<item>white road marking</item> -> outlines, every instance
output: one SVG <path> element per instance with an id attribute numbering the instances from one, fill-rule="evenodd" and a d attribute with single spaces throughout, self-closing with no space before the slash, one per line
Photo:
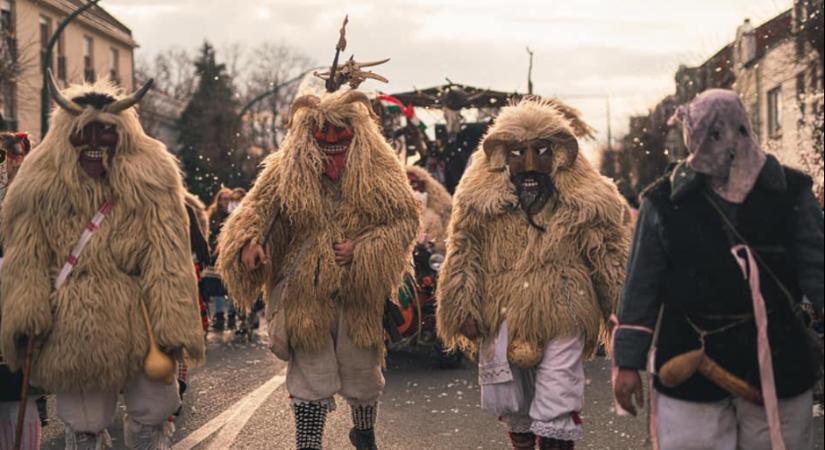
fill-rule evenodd
<path id="1" fill-rule="evenodd" d="M 202 426 L 174 445 L 171 450 L 190 450 L 211 436 L 219 430 L 224 429 L 209 446 L 205 450 L 218 449 L 224 450 L 229 448 L 252 415 L 271 394 L 286 381 L 286 368 L 283 371 L 237 402 L 225 411 Z"/>

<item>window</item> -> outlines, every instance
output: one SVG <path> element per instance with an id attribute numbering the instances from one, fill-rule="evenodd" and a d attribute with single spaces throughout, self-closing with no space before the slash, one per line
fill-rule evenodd
<path id="1" fill-rule="evenodd" d="M 805 74 L 806 73 L 802 72 L 797 75 L 796 80 L 796 97 L 799 110 L 799 116 L 798 125 L 801 127 L 804 123 L 805 116 L 806 112 L 806 91 Z"/>
<path id="2" fill-rule="evenodd" d="M 12 33 L 14 26 L 12 15 L 12 5 L 10 0 L 0 0 L 0 32 L 5 32 Z"/>
<path id="3" fill-rule="evenodd" d="M 757 141 L 761 141 L 762 132 L 761 125 L 760 107 L 760 103 L 757 95 L 757 100 L 752 104 L 751 109 L 751 125 L 755 136 Z"/>
<path id="4" fill-rule="evenodd" d="M 58 38 L 57 49 L 58 56 L 57 57 L 57 76 L 59 80 L 63 81 L 67 81 L 67 71 L 65 49 L 65 34 L 60 34 L 62 35 Z"/>
<path id="5" fill-rule="evenodd" d="M 110 72 L 109 76 L 110 80 L 116 83 L 120 83 L 119 74 L 119 51 L 115 48 L 110 48 Z"/>
<path id="6" fill-rule="evenodd" d="M 768 117 L 768 133 L 769 137 L 773 138 L 780 137 L 782 130 L 781 126 L 782 118 L 782 107 L 781 86 L 770 90 L 767 95 Z"/>
<path id="7" fill-rule="evenodd" d="M 84 80 L 89 83 L 93 83 L 95 81 L 94 62 L 94 54 L 93 50 L 94 42 L 92 38 L 88 36 L 84 36 Z"/>
<path id="8" fill-rule="evenodd" d="M 48 67 L 52 67 L 52 61 L 45 61 L 46 51 L 51 35 L 51 19 L 45 16 L 40 16 L 39 27 L 41 50 L 41 58 L 42 64 L 48 64 L 47 68 Z"/>

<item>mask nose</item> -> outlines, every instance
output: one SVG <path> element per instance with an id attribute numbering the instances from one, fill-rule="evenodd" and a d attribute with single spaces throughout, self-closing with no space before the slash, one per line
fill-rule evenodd
<path id="1" fill-rule="evenodd" d="M 532 148 L 528 148 L 526 152 L 525 159 L 525 171 L 529 172 L 533 172 L 537 170 L 536 157 L 536 153 Z"/>

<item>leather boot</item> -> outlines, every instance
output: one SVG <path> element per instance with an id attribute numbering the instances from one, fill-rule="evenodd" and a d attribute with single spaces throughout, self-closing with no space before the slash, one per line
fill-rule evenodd
<path id="1" fill-rule="evenodd" d="M 532 433 L 518 433 L 510 432 L 509 435 L 514 450 L 535 450 L 536 440 L 536 436 Z"/>
<path id="2" fill-rule="evenodd" d="M 356 450 L 377 450 L 374 429 L 362 430 L 354 428 L 350 432 L 349 436 L 352 444 Z"/>
<path id="3" fill-rule="evenodd" d="M 567 441 L 542 437 L 539 440 L 539 450 L 574 450 L 575 445 L 575 441 Z"/>

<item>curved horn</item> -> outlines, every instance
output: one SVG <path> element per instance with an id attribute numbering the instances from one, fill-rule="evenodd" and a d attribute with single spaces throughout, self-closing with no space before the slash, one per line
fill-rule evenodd
<path id="1" fill-rule="evenodd" d="M 371 118 L 376 119 L 378 118 L 373 108 L 370 100 L 367 95 L 362 92 L 358 91 L 348 91 L 342 98 L 342 103 L 362 103 L 367 109 Z"/>
<path id="2" fill-rule="evenodd" d="M 153 85 L 155 79 L 149 79 L 138 91 L 124 98 L 107 105 L 103 108 L 103 112 L 114 114 L 117 114 L 139 103 Z"/>
<path id="3" fill-rule="evenodd" d="M 366 67 L 371 67 L 386 63 L 390 61 L 390 57 L 382 60 L 369 62 L 359 63 L 358 62 L 358 66 L 363 68 Z"/>
<path id="4" fill-rule="evenodd" d="M 315 108 L 320 102 L 320 98 L 314 95 L 306 95 L 296 98 L 290 108 L 289 115 L 289 119 L 287 124 L 287 128 L 291 128 L 293 121 L 293 117 L 296 112 L 300 109 L 306 107 Z"/>
<path id="5" fill-rule="evenodd" d="M 48 83 L 49 91 L 53 100 L 62 108 L 73 115 L 80 115 L 83 111 L 85 109 L 73 101 L 65 97 L 61 92 L 57 85 L 57 83 L 50 68 L 48 71 Z"/>

